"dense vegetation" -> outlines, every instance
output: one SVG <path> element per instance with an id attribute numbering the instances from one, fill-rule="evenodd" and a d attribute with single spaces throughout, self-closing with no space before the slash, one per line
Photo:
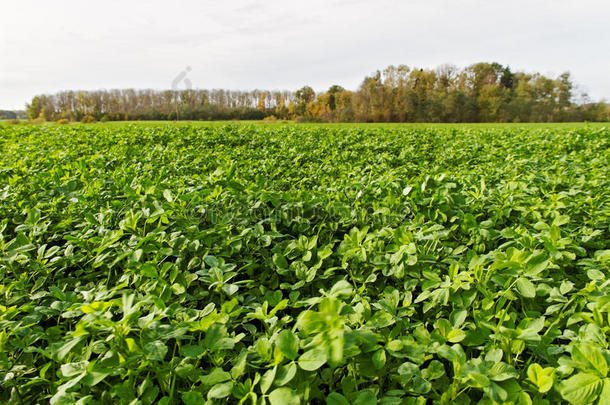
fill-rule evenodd
<path id="1" fill-rule="evenodd" d="M 26 117 L 25 111 L 20 111 L 4 110 L 0 110 L 0 120 L 12 120 Z"/>
<path id="2" fill-rule="evenodd" d="M 350 404 L 489 404 L 610 403 L 610 128 L 458 127 L 270 125 L 126 125 L 0 126 L 0 403 L 100 404 L 243 403 L 279 405 L 305 403 Z"/>
<path id="3" fill-rule="evenodd" d="M 317 95 L 311 87 L 306 86 L 296 91 L 272 91 L 188 90 L 178 91 L 134 90 L 66 91 L 53 95 L 42 95 L 34 97 L 28 106 L 29 119 L 84 121 L 106 120 L 224 120 L 237 119 L 256 120 L 266 118 L 329 122 L 503 122 L 606 121 L 610 119 L 610 106 L 602 102 L 592 103 L 585 94 L 576 94 L 569 73 L 564 73 L 556 78 L 550 78 L 538 73 L 512 72 L 509 67 L 494 63 L 478 63 L 461 70 L 452 65 L 445 65 L 433 70 L 391 66 L 365 79 L 357 91 L 349 91 L 338 85 L 331 86 L 327 91 Z"/>

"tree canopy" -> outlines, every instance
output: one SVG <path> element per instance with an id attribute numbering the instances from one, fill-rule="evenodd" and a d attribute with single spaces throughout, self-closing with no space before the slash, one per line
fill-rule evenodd
<path id="1" fill-rule="evenodd" d="M 339 85 L 333 85 L 325 92 L 316 93 L 309 85 L 295 91 L 269 91 L 265 90 L 241 91 L 216 89 L 212 90 L 133 90 L 64 91 L 53 95 L 41 95 L 34 97 L 26 107 L 30 119 L 42 118 L 48 121 L 63 119 L 75 121 L 88 120 L 211 120 L 276 118 L 326 122 L 513 122 L 604 121 L 610 119 L 610 106 L 603 102 L 591 103 L 585 94 L 576 95 L 569 72 L 563 73 L 554 79 L 538 73 L 514 72 L 509 67 L 496 63 L 477 63 L 462 69 L 452 65 L 443 65 L 433 69 L 411 68 L 405 65 L 391 66 L 366 77 L 355 91 L 347 90 Z"/>

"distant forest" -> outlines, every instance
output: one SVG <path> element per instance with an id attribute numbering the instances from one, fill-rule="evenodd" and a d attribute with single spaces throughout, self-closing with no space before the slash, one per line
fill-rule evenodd
<path id="1" fill-rule="evenodd" d="M 22 110 L 18 110 L 14 111 L 10 110 L 0 110 L 0 120 L 6 120 L 24 118 L 26 117 L 26 112 Z"/>
<path id="2" fill-rule="evenodd" d="M 569 73 L 564 73 L 553 79 L 538 73 L 512 72 L 509 67 L 496 63 L 477 63 L 462 69 L 449 65 L 443 65 L 435 69 L 410 68 L 404 65 L 391 66 L 364 79 L 356 91 L 347 90 L 338 85 L 331 86 L 327 91 L 316 94 L 312 87 L 306 86 L 296 91 L 268 91 L 264 90 L 242 91 L 216 89 L 212 90 L 133 90 L 64 91 L 53 95 L 35 96 L 27 106 L 27 114 L 30 119 L 53 121 L 62 120 L 75 121 L 158 120 L 256 120 L 293 119 L 299 121 L 324 122 L 548 122 L 575 121 L 606 121 L 610 119 L 610 105 L 604 102 L 591 102 L 585 94 L 576 94 Z"/>

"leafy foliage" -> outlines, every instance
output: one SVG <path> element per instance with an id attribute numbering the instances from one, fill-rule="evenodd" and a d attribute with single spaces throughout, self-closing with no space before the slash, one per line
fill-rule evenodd
<path id="1" fill-rule="evenodd" d="M 458 128 L 278 126 L 228 125 L 210 127 L 129 124 L 120 126 L 0 127 L 0 401 L 4 403 L 98 404 L 305 403 L 350 404 L 484 404 L 607 403 L 609 398 L 610 264 L 610 133 L 609 129 Z"/>
<path id="2" fill-rule="evenodd" d="M 508 65 L 481 62 L 462 68 L 451 65 L 441 65 L 434 69 L 391 65 L 364 78 L 356 91 L 347 90 L 338 85 L 332 85 L 327 91 L 316 94 L 311 87 L 305 86 L 295 91 L 260 90 L 242 91 L 219 89 L 151 90 L 123 89 L 87 91 L 68 91 L 34 96 L 27 106 L 27 113 L 32 122 L 66 120 L 83 122 L 137 120 L 260 120 L 293 119 L 297 122 L 449 122 L 606 122 L 610 120 L 610 105 L 604 101 L 590 102 L 588 94 L 576 90 L 569 73 L 565 72 L 554 78 L 538 73 L 512 72 Z"/>

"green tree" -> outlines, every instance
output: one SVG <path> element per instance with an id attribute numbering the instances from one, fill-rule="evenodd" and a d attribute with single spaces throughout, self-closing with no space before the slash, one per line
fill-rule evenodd
<path id="1" fill-rule="evenodd" d="M 315 91 L 309 86 L 305 86 L 295 92 L 295 112 L 297 116 L 304 117 L 308 116 L 308 108 L 309 104 L 313 102 L 315 98 Z"/>

